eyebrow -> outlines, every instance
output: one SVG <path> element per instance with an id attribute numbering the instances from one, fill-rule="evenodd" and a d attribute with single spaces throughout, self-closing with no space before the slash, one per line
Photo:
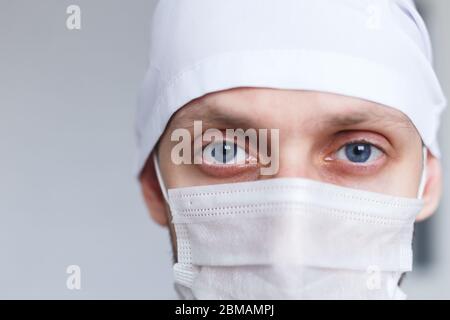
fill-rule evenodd
<path id="1" fill-rule="evenodd" d="M 320 120 L 329 126 L 338 127 L 346 127 L 359 125 L 367 123 L 374 123 L 383 121 L 383 125 L 393 124 L 393 125 L 410 129 L 415 128 L 411 121 L 407 117 L 402 114 L 398 112 L 394 112 L 388 109 L 381 111 L 370 110 L 360 111 L 362 112 L 357 111 L 347 114 L 335 114 L 326 119 Z"/>
<path id="2" fill-rule="evenodd" d="M 200 100 L 198 101 L 193 101 L 191 105 L 181 109 L 174 115 L 170 124 L 170 128 L 192 128 L 195 121 L 201 120 L 205 126 L 212 126 L 217 125 L 227 126 L 230 128 L 238 128 L 259 127 L 254 125 L 255 120 L 251 115 L 231 112 L 229 108 L 222 108 L 218 105 L 211 103 L 205 103 Z M 383 126 L 394 126 L 399 128 L 414 129 L 415 127 L 406 115 L 396 110 L 383 106 L 382 110 L 371 107 L 366 110 L 360 111 L 356 110 L 346 113 L 334 113 L 328 114 L 324 117 L 317 119 L 317 121 L 329 127 L 348 127 L 371 123 L 383 122 Z"/>
<path id="3" fill-rule="evenodd" d="M 245 128 L 249 127 L 254 121 L 254 119 L 242 114 L 237 114 L 230 112 L 228 108 L 220 108 L 217 105 L 201 103 L 195 103 L 189 106 L 185 109 L 181 109 L 172 119 L 169 127 L 176 128 L 189 128 L 193 127 L 195 121 L 202 121 L 205 126 L 212 125 L 226 125 L 231 128 L 235 127 Z"/>

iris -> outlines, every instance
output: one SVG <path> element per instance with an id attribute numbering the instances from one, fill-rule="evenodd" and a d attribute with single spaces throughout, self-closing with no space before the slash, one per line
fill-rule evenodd
<path id="1" fill-rule="evenodd" d="M 372 148 L 371 144 L 365 143 L 350 143 L 345 146 L 345 154 L 348 160 L 352 162 L 362 163 L 367 161 L 370 157 L 372 153 Z"/>
<path id="2" fill-rule="evenodd" d="M 217 163 L 226 164 L 231 162 L 236 158 L 237 152 L 237 148 L 238 148 L 237 144 L 224 141 L 220 143 L 216 143 L 210 152 L 211 152 L 211 156 L 216 162 Z"/>

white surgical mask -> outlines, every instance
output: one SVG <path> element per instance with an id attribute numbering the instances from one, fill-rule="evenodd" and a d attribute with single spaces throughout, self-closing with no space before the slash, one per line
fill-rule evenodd
<path id="1" fill-rule="evenodd" d="M 358 190 L 301 178 L 277 178 L 259 181 L 170 189 L 166 192 L 156 159 L 155 164 L 158 178 L 171 211 L 177 239 L 178 262 L 174 265 L 175 287 L 182 298 L 191 299 L 405 299 L 405 295 L 398 286 L 401 274 L 412 269 L 412 240 L 414 220 L 424 204 L 421 198 L 425 173 L 423 174 L 418 199 L 398 197 Z"/>

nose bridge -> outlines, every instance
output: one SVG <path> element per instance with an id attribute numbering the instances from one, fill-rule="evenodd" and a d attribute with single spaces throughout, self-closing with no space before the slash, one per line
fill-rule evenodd
<path id="1" fill-rule="evenodd" d="M 315 167 L 309 141 L 307 139 L 303 139 L 297 136 L 291 136 L 279 142 L 278 163 L 278 173 L 267 178 L 279 178 L 283 177 L 298 178 L 318 179 L 319 176 Z M 272 159 L 272 161 L 276 161 L 276 159 Z"/>
<path id="2" fill-rule="evenodd" d="M 278 171 L 269 170 L 270 174 L 262 176 L 262 179 L 281 178 L 281 177 L 318 179 L 319 177 L 316 166 L 314 164 L 314 156 L 311 152 L 315 137 L 317 136 L 317 127 L 314 123 L 319 116 L 321 111 L 320 106 L 316 101 L 315 96 L 310 93 L 296 93 L 295 98 L 291 96 L 280 104 L 279 112 L 275 114 L 270 120 L 271 128 L 278 128 L 278 139 L 274 139 L 271 131 L 270 138 L 270 147 L 271 161 L 279 160 L 276 164 Z M 278 148 L 273 146 L 274 140 L 278 140 Z M 278 149 L 278 156 L 273 154 Z"/>

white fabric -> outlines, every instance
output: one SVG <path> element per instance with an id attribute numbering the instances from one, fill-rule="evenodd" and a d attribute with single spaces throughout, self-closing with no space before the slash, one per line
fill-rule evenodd
<path id="1" fill-rule="evenodd" d="M 412 251 L 411 247 L 414 220 L 424 204 L 421 199 L 402 198 L 347 188 L 311 180 L 296 178 L 282 178 L 250 182 L 172 189 L 167 190 L 177 239 L 178 263 L 174 266 L 175 282 L 183 298 L 213 299 L 397 299 L 406 297 L 397 286 L 400 275 L 412 269 Z"/>
<path id="2" fill-rule="evenodd" d="M 176 234 L 178 263 L 174 265 L 175 285 L 180 297 L 187 299 L 396 299 L 405 299 L 406 295 L 397 287 L 401 273 L 412 270 L 412 254 L 411 245 L 414 219 L 423 207 L 422 195 L 426 176 L 426 148 L 424 147 L 423 169 L 416 199 L 396 197 L 343 187 L 305 179 L 293 178 L 274 179 L 242 183 L 182 188 L 167 190 L 161 175 L 156 153 L 153 158 L 158 181 L 165 199 L 169 204 Z"/>
<path id="3" fill-rule="evenodd" d="M 278 299 L 282 298 L 307 299 L 405 299 L 406 295 L 397 286 L 402 272 L 410 271 L 412 262 L 411 243 L 413 223 L 423 204 L 421 200 L 425 184 L 427 149 L 423 147 L 423 168 L 417 194 L 418 200 L 394 197 L 356 190 L 304 179 L 281 179 L 233 184 L 173 189 L 168 192 L 161 174 L 157 154 L 153 158 L 156 173 L 165 201 L 169 203 L 176 232 L 178 263 L 174 265 L 175 285 L 180 297 L 187 299 Z"/>
<path id="4" fill-rule="evenodd" d="M 397 109 L 405 113 L 416 126 L 424 142 L 434 155 L 440 156 L 436 139 L 440 114 L 447 103 L 431 65 L 432 54 L 429 37 L 423 21 L 410 0 L 167 0 L 159 2 L 153 18 L 150 53 L 150 65 L 141 89 L 137 117 L 138 159 L 137 170 L 141 170 L 156 143 L 173 113 L 191 100 L 211 92 L 242 86 L 313 90 L 336 93 L 371 100 Z"/>

